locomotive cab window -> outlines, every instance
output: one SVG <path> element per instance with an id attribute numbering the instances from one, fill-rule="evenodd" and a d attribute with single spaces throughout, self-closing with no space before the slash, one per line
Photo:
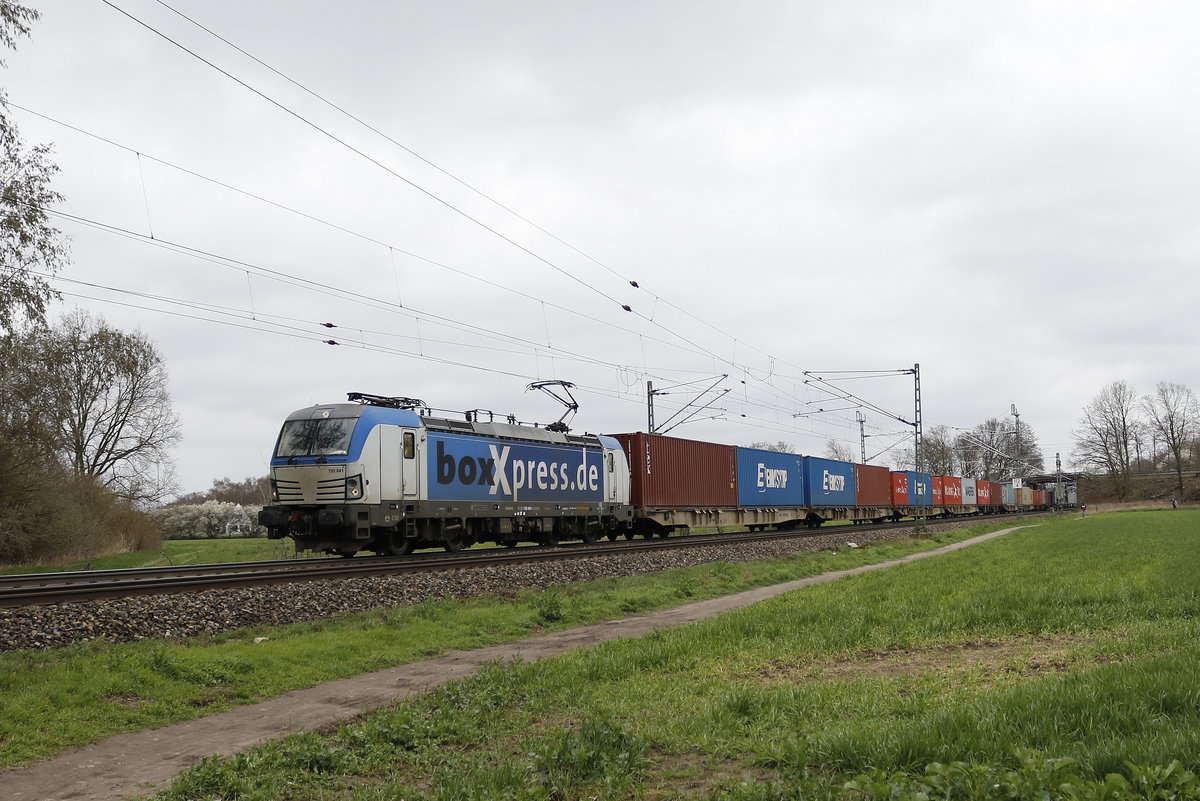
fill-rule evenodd
<path id="1" fill-rule="evenodd" d="M 357 417 L 293 420 L 286 421 L 280 435 L 275 456 L 280 457 L 345 455 L 348 451 L 350 440 L 357 422 Z"/>
<path id="2" fill-rule="evenodd" d="M 403 433 L 403 459 L 411 459 L 415 458 L 415 436 L 414 432 L 409 431 Z"/>

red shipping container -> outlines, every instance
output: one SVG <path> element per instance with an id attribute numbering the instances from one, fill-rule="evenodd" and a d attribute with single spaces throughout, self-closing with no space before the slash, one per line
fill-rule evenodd
<path id="1" fill-rule="evenodd" d="M 891 505 L 891 486 L 890 471 L 885 467 L 855 464 L 856 482 L 856 506 L 861 507 L 886 507 Z"/>
<path id="2" fill-rule="evenodd" d="M 932 506 L 945 506 L 944 493 L 944 477 L 939 475 L 931 475 L 932 495 Z"/>
<path id="3" fill-rule="evenodd" d="M 980 506 L 992 505 L 992 490 L 993 482 L 982 480 L 978 480 L 976 484 L 977 494 L 977 504 Z"/>
<path id="4" fill-rule="evenodd" d="M 962 487 L 961 478 L 945 476 L 943 480 L 945 503 L 946 506 L 962 506 Z"/>
<path id="5" fill-rule="evenodd" d="M 732 446 L 640 433 L 612 434 L 621 444 L 629 461 L 631 477 L 631 505 L 638 506 L 678 508 L 736 507 L 737 503 L 736 477 L 737 473 L 736 448 Z"/>
<path id="6" fill-rule="evenodd" d="M 891 472 L 891 493 L 892 505 L 897 506 L 909 506 L 908 481 L 908 475 L 904 472 Z"/>

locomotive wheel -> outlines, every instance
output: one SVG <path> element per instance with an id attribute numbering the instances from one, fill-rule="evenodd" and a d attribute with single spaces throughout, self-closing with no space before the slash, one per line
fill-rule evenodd
<path id="1" fill-rule="evenodd" d="M 410 554 L 415 550 L 416 541 L 397 535 L 393 535 L 388 538 L 386 545 L 386 551 L 389 556 L 402 556 Z"/>
<path id="2" fill-rule="evenodd" d="M 637 534 L 631 529 L 624 532 L 624 536 L 626 540 L 633 540 Z"/>
<path id="3" fill-rule="evenodd" d="M 457 552 L 470 545 L 474 539 L 468 539 L 465 529 L 461 522 L 454 520 L 448 523 L 443 521 L 442 525 L 443 529 L 443 537 L 442 542 L 444 550 L 448 552 Z"/>
<path id="4" fill-rule="evenodd" d="M 619 536 L 619 532 L 615 531 L 610 531 L 607 535 L 607 539 L 610 541 L 616 541 Z"/>

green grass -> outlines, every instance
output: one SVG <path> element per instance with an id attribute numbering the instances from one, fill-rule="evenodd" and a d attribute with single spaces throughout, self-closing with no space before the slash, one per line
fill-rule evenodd
<path id="1" fill-rule="evenodd" d="M 432 600 L 414 607 L 369 612 L 278 628 L 256 628 L 185 642 L 149 641 L 119 645 L 94 642 L 50 651 L 0 653 L 0 766 L 17 765 L 116 733 L 197 717 L 295 689 L 426 658 L 450 649 L 468 649 L 520 639 L 538 631 L 565 628 L 672 606 L 819 573 L 882 561 L 1000 527 L 993 525 L 946 532 L 926 540 L 884 544 L 832 553 L 818 552 L 756 563 L 736 564 L 718 563 L 645 576 L 605 580 L 469 601 Z"/>
<path id="2" fill-rule="evenodd" d="M 0 567 L 0 574 L 8 574 L 111 569 L 286 559 L 296 556 L 292 540 L 270 540 L 263 538 L 224 538 L 220 539 L 166 540 L 161 548 L 74 561 L 58 565 L 29 565 Z M 315 554 L 305 554 L 309 558 Z"/>
<path id="3" fill-rule="evenodd" d="M 957 553 L 797 591 L 721 617 L 536 663 L 496 668 L 342 727 L 326 737 L 310 734 L 287 738 L 230 760 L 209 759 L 179 778 L 167 798 L 438 799 L 696 798 L 781 799 L 1200 798 L 1200 579 L 1200 511 L 1061 517 Z"/>

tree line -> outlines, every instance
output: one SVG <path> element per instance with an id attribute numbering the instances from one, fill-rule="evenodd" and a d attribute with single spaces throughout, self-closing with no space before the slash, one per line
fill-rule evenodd
<path id="1" fill-rule="evenodd" d="M 1159 381 L 1152 393 L 1140 395 L 1128 381 L 1119 380 L 1106 385 L 1085 408 L 1073 434 L 1075 463 L 1081 468 L 1098 472 L 1107 477 L 1118 500 L 1123 501 L 1130 498 L 1134 474 L 1168 472 L 1174 473 L 1176 497 L 1181 501 L 1185 498 L 1184 475 L 1200 469 L 1200 410 L 1195 392 L 1185 385 L 1167 381 Z"/>
<path id="2" fill-rule="evenodd" d="M 1028 423 L 1016 417 L 1012 422 L 999 416 L 987 419 L 970 429 L 959 429 L 944 425 L 933 426 L 923 433 L 919 470 L 937 475 L 959 476 L 994 481 L 1003 481 L 1045 473 L 1045 466 L 1037 434 Z M 838 461 L 862 462 L 862 453 L 843 442 L 831 439 L 826 442 L 824 456 Z M 918 466 L 913 447 L 892 453 L 890 468 L 897 470 L 915 470 Z M 781 442 L 753 442 L 749 447 L 785 452 L 793 452 L 790 443 Z"/>
<path id="3" fill-rule="evenodd" d="M 157 348 L 144 334 L 121 331 L 83 310 L 70 311 L 53 321 L 48 319 L 48 306 L 60 296 L 49 280 L 69 261 L 68 240 L 51 224 L 49 209 L 64 198 L 50 186 L 56 170 L 47 145 L 25 146 L 0 91 L 0 562 L 25 562 L 85 556 L 149 546 L 159 541 L 158 527 L 142 512 L 174 492 L 173 470 L 167 454 L 180 435 L 167 390 L 167 375 Z M 12 48 L 38 17 L 38 12 L 6 0 L 0 0 L 0 44 Z"/>

